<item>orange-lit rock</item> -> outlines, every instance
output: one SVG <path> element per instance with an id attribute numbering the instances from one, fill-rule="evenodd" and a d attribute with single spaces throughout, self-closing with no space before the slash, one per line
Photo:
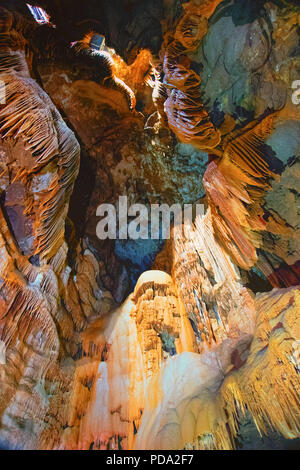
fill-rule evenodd
<path id="1" fill-rule="evenodd" d="M 238 2 L 195 0 L 183 3 L 165 1 L 162 9 L 153 1 L 119 3 L 120 11 L 112 12 L 112 2 L 86 2 L 82 10 L 67 1 L 40 0 L 52 22 L 41 27 L 20 0 L 4 0 L 0 12 L 0 80 L 5 84 L 5 98 L 0 106 L 0 447 L 12 449 L 236 449 L 245 417 L 252 419 L 259 433 L 279 432 L 280 446 L 300 437 L 299 393 L 300 283 L 299 266 L 300 142 L 299 107 L 292 102 L 291 82 L 297 79 L 299 6 L 269 1 L 258 11 L 250 0 L 241 12 Z M 203 204 L 203 212 L 184 225 L 172 223 L 170 241 L 101 240 L 96 237 L 97 206 L 105 202 L 115 206 L 120 195 L 127 195 L 130 203 L 143 203 L 147 208 L 156 203 Z M 97 52 L 89 44 L 95 33 L 106 37 L 107 45 Z"/>
<path id="2" fill-rule="evenodd" d="M 187 448 L 206 449 L 231 449 L 234 445 L 234 440 L 238 427 L 238 416 L 244 414 L 246 405 L 250 411 L 259 430 L 263 432 L 267 422 L 289 439 L 299 435 L 299 381 L 295 362 L 298 355 L 299 320 L 295 321 L 299 307 L 299 289 L 293 288 L 286 290 L 280 290 L 259 296 L 256 301 L 257 313 L 257 325 L 250 351 L 245 364 L 237 370 L 226 374 L 226 359 L 228 352 L 223 346 L 198 356 L 192 353 L 185 353 L 171 359 L 161 370 L 159 379 L 150 384 L 149 394 L 152 387 L 161 390 L 160 407 L 148 405 L 143 414 L 141 425 L 136 441 L 136 447 L 140 449 L 148 448 L 169 449 Z"/>
<path id="3" fill-rule="evenodd" d="M 200 86 L 201 80 L 198 74 L 190 68 L 190 60 L 186 54 L 194 50 L 199 44 L 207 30 L 207 22 L 209 17 L 213 12 L 220 0 L 217 0 L 208 6 L 208 2 L 189 2 L 184 6 L 185 10 L 185 14 L 177 27 L 173 37 L 169 35 L 165 38 L 165 42 L 163 54 L 163 70 L 165 74 L 164 80 L 168 93 L 168 98 L 165 103 L 165 110 L 170 128 L 178 137 L 183 142 L 192 144 L 202 149 L 213 149 L 221 142 L 220 133 L 211 122 L 208 114 L 201 101 L 201 95 Z"/>

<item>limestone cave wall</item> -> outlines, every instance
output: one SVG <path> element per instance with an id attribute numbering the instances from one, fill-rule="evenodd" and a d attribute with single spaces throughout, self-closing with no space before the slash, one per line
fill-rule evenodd
<path id="1" fill-rule="evenodd" d="M 300 8 L 296 0 L 115 0 L 107 1 L 30 0 L 31 10 L 23 0 L 0 0 L 0 199 L 0 446 L 7 449 L 249 449 L 287 449 L 299 447 L 300 427 L 300 93 Z M 117 207 L 120 196 L 127 196 L 129 204 L 142 204 L 150 210 L 152 204 L 190 205 L 194 216 L 184 224 L 172 222 L 170 238 L 126 239 L 99 239 L 97 207 L 104 203 Z M 36 6 L 43 14 L 42 19 L 32 14 Z M 204 213 L 194 213 L 200 203 Z"/>

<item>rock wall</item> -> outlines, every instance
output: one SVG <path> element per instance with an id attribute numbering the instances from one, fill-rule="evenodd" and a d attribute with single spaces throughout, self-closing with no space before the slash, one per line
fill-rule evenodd
<path id="1" fill-rule="evenodd" d="M 299 107 L 292 102 L 293 85 L 299 66 L 299 6 L 293 2 L 262 1 L 254 8 L 250 0 L 139 1 L 85 2 L 38 2 L 50 16 L 50 24 L 38 25 L 22 0 L 0 2 L 0 79 L 5 85 L 5 100 L 0 106 L 0 246 L 0 447 L 23 449 L 227 449 L 264 446 L 252 427 L 268 435 L 268 447 L 285 448 L 300 437 L 299 394 L 299 182 Z M 170 240 L 98 240 L 96 207 L 106 202 L 117 206 L 119 196 L 128 196 L 129 203 L 158 204 L 203 204 L 204 211 L 183 226 L 173 223 Z M 95 34 L 102 35 L 100 50 L 90 48 Z"/>

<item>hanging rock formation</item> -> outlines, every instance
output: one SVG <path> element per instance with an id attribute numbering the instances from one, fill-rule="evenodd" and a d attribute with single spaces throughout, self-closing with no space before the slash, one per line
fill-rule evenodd
<path id="1" fill-rule="evenodd" d="M 283 448 L 300 445 L 300 379 L 300 293 L 299 210 L 300 106 L 294 98 L 300 54 L 299 39 L 300 9 L 296 2 L 261 1 L 259 9 L 251 0 L 131 1 L 92 2 L 31 0 L 31 10 L 23 0 L 0 1 L 0 92 L 4 91 L 0 106 L 0 446 L 9 449 L 200 449 Z M 169 204 L 192 205 L 193 217 L 184 223 L 172 222 L 170 239 L 98 239 L 97 234 L 97 206 L 106 203 L 117 208 L 119 196 L 128 196 L 128 204 Z M 193 214 L 199 203 L 204 211 Z"/>

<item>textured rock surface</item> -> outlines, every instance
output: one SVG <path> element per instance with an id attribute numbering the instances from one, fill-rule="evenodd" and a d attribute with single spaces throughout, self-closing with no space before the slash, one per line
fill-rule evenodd
<path id="1" fill-rule="evenodd" d="M 5 102 L 0 104 L 0 354 L 0 446 L 5 448 L 30 449 L 171 449 L 296 448 L 300 438 L 299 389 L 300 294 L 299 211 L 300 106 L 292 103 L 292 81 L 299 79 L 299 6 L 294 2 L 235 0 L 141 1 L 79 2 L 42 0 L 37 4 L 49 13 L 51 24 L 38 25 L 22 0 L 0 1 L 0 79 L 5 83 Z M 117 206 L 119 196 L 126 195 L 131 203 L 202 204 L 205 212 L 184 225 L 173 225 L 170 240 L 98 240 L 96 207 L 105 202 Z M 91 50 L 90 43 L 95 33 L 106 36 L 100 51 Z"/>

